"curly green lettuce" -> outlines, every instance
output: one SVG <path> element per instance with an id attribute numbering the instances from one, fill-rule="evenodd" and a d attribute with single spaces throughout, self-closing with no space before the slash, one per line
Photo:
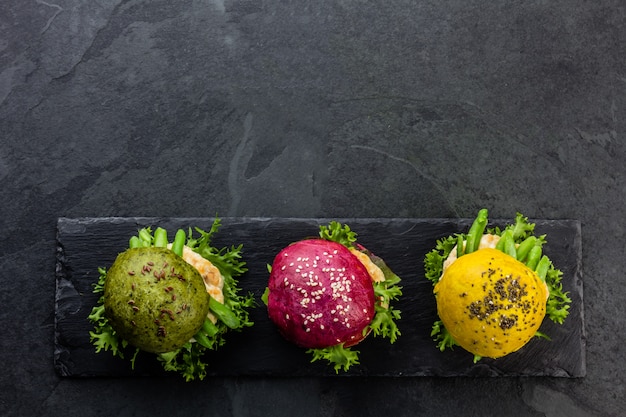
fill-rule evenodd
<path id="1" fill-rule="evenodd" d="M 551 261 L 543 252 L 542 248 L 546 241 L 546 235 L 534 236 L 535 223 L 529 223 L 528 218 L 519 213 L 516 214 L 515 223 L 507 226 L 502 230 L 498 227 L 486 228 L 488 213 L 487 209 L 480 209 L 467 234 L 460 233 L 442 238 L 437 241 L 434 249 L 427 253 L 424 260 L 425 276 L 434 286 L 439 280 L 443 272 L 443 263 L 455 248 L 457 257 L 477 250 L 480 240 L 484 233 L 500 236 L 496 249 L 508 254 L 535 271 L 542 280 L 547 284 L 549 295 L 546 306 L 546 315 L 555 323 L 562 324 L 568 315 L 571 302 L 568 292 L 563 291 L 563 287 L 561 282 L 563 273 L 553 265 Z M 442 322 L 438 320 L 433 325 L 431 334 L 441 351 L 458 345 L 446 329 Z M 545 335 L 537 331 L 535 336 L 550 339 Z M 481 359 L 479 355 L 474 355 L 474 363 Z"/>
<path id="2" fill-rule="evenodd" d="M 221 220 L 216 217 L 209 232 L 198 228 L 178 231 L 171 247 L 174 252 L 180 255 L 184 244 L 217 267 L 224 279 L 223 293 L 224 297 L 224 305 L 212 299 L 210 300 L 210 310 L 218 319 L 215 324 L 208 319 L 192 339 L 180 348 L 174 351 L 157 354 L 157 358 L 165 370 L 180 373 L 188 382 L 197 379 L 203 380 L 207 373 L 207 364 L 204 357 L 207 350 L 215 350 L 225 344 L 228 331 L 240 331 L 253 325 L 248 310 L 256 305 L 252 293 L 242 296 L 237 279 L 247 271 L 246 264 L 242 257 L 242 245 L 218 249 L 211 245 L 211 239 L 221 225 Z M 101 295 L 88 318 L 95 328 L 89 335 L 97 353 L 103 351 L 111 351 L 112 355 L 124 358 L 130 345 L 118 335 L 108 322 L 104 306 L 104 285 L 106 278 L 106 269 L 100 267 L 98 281 L 94 286 L 94 292 Z M 153 246 L 164 246 L 168 245 L 166 232 L 161 228 L 157 228 L 153 233 L 150 227 L 139 230 L 137 235 L 130 238 L 128 247 Z M 130 362 L 133 369 L 140 349 L 135 348 Z"/>

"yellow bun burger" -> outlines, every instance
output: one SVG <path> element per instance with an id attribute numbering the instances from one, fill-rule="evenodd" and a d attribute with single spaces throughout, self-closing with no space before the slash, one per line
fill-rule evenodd
<path id="1" fill-rule="evenodd" d="M 495 358 L 503 356 L 520 349 L 535 335 L 545 315 L 548 291 L 546 286 L 534 271 L 515 259 L 495 249 L 485 248 L 461 257 L 448 267 L 434 289 L 437 299 L 438 314 L 452 338 L 465 349 L 480 356 Z"/>
<path id="2" fill-rule="evenodd" d="M 568 314 L 570 300 L 562 290 L 560 282 L 562 274 L 541 251 L 546 236 L 533 236 L 534 226 L 518 212 L 515 224 L 503 229 L 486 229 L 487 209 L 482 209 L 467 234 L 460 234 L 439 240 L 435 249 L 428 253 L 425 258 L 426 276 L 433 282 L 439 320 L 434 323 L 432 334 L 441 350 L 457 345 L 473 354 L 476 361 L 483 357 L 499 358 L 521 349 L 535 336 L 541 335 L 538 330 L 545 316 L 560 324 Z"/>

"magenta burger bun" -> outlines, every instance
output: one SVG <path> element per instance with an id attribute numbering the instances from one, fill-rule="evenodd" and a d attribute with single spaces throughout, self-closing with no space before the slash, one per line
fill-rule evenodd
<path id="1" fill-rule="evenodd" d="M 340 343 L 347 347 L 354 345 L 365 337 L 364 333 L 375 314 L 375 296 L 371 278 L 362 262 L 344 246 L 338 243 L 321 239 L 311 239 L 297 242 L 283 249 L 276 258 L 273 264 L 268 287 L 269 291 L 268 308 L 270 319 L 275 323 L 286 338 L 299 346 L 310 348 L 323 348 Z"/>
<path id="2" fill-rule="evenodd" d="M 358 351 L 351 349 L 369 335 L 387 337 L 393 344 L 400 333 L 394 321 L 400 318 L 400 312 L 392 308 L 391 303 L 401 296 L 400 278 L 391 271 L 384 262 L 356 242 L 356 234 L 348 227 L 332 221 L 329 226 L 320 226 L 320 237 L 301 240 L 282 249 L 274 259 L 264 300 L 267 306 L 269 317 L 286 340 L 308 351 L 313 356 L 312 361 L 324 359 L 331 363 L 336 371 L 349 369 L 351 365 L 359 364 Z"/>

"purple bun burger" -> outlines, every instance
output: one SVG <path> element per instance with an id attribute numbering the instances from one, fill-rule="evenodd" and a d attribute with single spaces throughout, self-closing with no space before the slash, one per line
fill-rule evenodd
<path id="1" fill-rule="evenodd" d="M 391 271 L 382 260 L 360 245 L 356 244 L 356 234 L 347 227 L 332 221 L 329 226 L 320 226 L 320 238 L 305 239 L 291 244 L 277 254 L 272 265 L 268 285 L 264 297 L 269 316 L 285 339 L 313 354 L 312 362 L 324 358 L 333 365 L 336 372 L 349 369 L 351 365 L 359 364 L 358 351 L 351 349 L 370 334 L 387 338 L 393 344 L 401 333 L 394 321 L 400 318 L 400 312 L 391 307 L 391 302 L 401 297 L 400 278 Z"/>

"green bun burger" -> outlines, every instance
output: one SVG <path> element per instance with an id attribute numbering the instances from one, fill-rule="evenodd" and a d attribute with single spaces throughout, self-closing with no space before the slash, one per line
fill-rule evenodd
<path id="1" fill-rule="evenodd" d="M 119 255 L 107 273 L 104 289 L 104 305 L 107 316 L 113 328 L 129 343 L 144 351 L 158 353 L 173 351 L 187 343 L 202 326 L 208 314 L 210 297 L 207 291 L 202 277 L 197 270 L 169 249 L 156 247 L 130 248 Z"/>
<path id="2" fill-rule="evenodd" d="M 169 243 L 166 230 L 159 227 L 152 232 L 150 227 L 139 230 L 137 235 L 130 237 L 128 248 L 118 254 L 110 268 L 99 267 L 99 280 L 94 286 L 94 292 L 101 295 L 87 318 L 94 325 L 89 337 L 97 352 L 110 350 L 112 355 L 124 359 L 131 353 L 130 363 L 134 370 L 135 362 L 145 355 L 155 355 L 165 371 L 179 372 L 187 381 L 204 378 L 207 374 L 206 351 L 218 349 L 224 345 L 230 332 L 238 332 L 253 325 L 248 310 L 254 306 L 253 294 L 241 295 L 237 279 L 248 270 L 241 254 L 243 245 L 217 248 L 211 244 L 211 239 L 221 225 L 220 220 L 216 218 L 210 230 L 206 231 L 196 227 L 193 231 L 177 230 L 173 241 Z"/>

